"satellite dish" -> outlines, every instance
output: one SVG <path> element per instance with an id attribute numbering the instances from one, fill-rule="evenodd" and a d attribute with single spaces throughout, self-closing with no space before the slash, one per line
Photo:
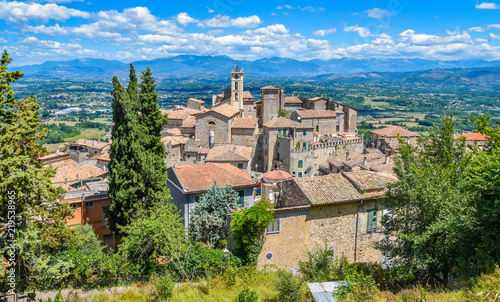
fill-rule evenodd
<path id="1" fill-rule="evenodd" d="M 297 118 L 300 122 L 301 118 L 299 115 Z"/>

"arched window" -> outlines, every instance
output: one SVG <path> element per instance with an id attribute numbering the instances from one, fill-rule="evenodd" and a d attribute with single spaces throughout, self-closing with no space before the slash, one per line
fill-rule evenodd
<path id="1" fill-rule="evenodd" d="M 239 90 L 239 82 L 235 82 L 234 86 L 235 88 L 235 90 Z"/>
<path id="2" fill-rule="evenodd" d="M 213 121 L 209 121 L 208 124 L 210 125 L 214 125 L 217 124 Z"/>
<path id="3" fill-rule="evenodd" d="M 234 100 L 237 101 L 238 101 L 238 94 L 236 91 L 234 95 Z"/>
<path id="4" fill-rule="evenodd" d="M 303 162 L 304 161 L 300 160 L 298 162 L 298 168 L 303 168 Z"/>

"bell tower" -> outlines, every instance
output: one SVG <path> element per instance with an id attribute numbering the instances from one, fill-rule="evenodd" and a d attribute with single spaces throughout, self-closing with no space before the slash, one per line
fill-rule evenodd
<path id="1" fill-rule="evenodd" d="M 238 64 L 235 69 L 236 70 L 232 70 L 231 75 L 231 98 L 230 102 L 231 106 L 232 106 L 237 109 L 243 109 L 243 69 L 240 69 Z"/>

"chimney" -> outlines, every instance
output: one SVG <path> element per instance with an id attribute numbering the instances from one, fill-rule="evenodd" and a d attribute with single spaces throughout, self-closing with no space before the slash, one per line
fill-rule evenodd
<path id="1" fill-rule="evenodd" d="M 349 159 L 349 152 L 346 152 L 346 161 L 350 160 Z"/>
<path id="2" fill-rule="evenodd" d="M 95 139 L 93 139 L 92 147 L 93 146 L 95 146 Z"/>
<path id="3" fill-rule="evenodd" d="M 59 148 L 57 148 L 56 151 L 56 155 L 59 156 Z"/>
<path id="4" fill-rule="evenodd" d="M 323 98 L 323 94 L 322 93 L 320 97 Z"/>
<path id="5" fill-rule="evenodd" d="M 388 164 L 389 162 L 389 155 L 387 152 L 385 156 L 385 160 L 384 164 Z"/>
<path id="6" fill-rule="evenodd" d="M 364 157 L 363 162 L 363 166 L 366 166 L 367 164 L 367 157 Z"/>
<path id="7" fill-rule="evenodd" d="M 293 92 L 291 96 L 292 96 L 293 98 L 294 94 Z"/>

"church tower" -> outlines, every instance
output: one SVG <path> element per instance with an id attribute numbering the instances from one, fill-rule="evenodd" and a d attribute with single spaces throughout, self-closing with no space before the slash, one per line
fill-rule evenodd
<path id="1" fill-rule="evenodd" d="M 237 65 L 235 69 L 236 70 L 232 70 L 231 75 L 231 97 L 230 104 L 235 108 L 239 109 L 243 109 L 243 69 L 240 69 L 238 65 Z"/>

